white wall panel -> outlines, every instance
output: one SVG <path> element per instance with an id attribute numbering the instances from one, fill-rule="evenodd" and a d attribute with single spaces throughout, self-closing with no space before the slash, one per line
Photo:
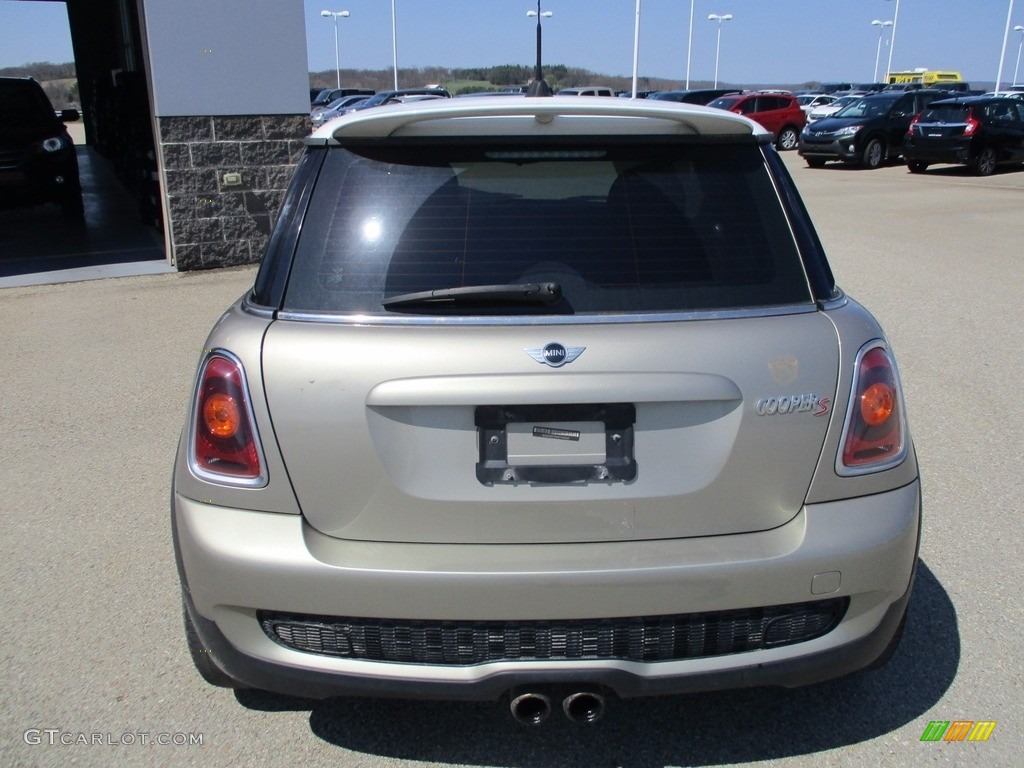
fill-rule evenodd
<path id="1" fill-rule="evenodd" d="M 307 58 L 303 0 L 142 0 L 153 87 L 154 111 L 157 116 L 306 114 L 309 108 Z"/>

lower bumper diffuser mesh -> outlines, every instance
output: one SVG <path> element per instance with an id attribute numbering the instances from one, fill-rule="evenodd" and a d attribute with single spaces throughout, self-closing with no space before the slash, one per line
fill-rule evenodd
<path id="1" fill-rule="evenodd" d="M 260 611 L 257 617 L 268 637 L 285 647 L 314 654 L 364 660 L 435 665 L 462 666 L 498 661 L 593 660 L 665 661 L 724 655 L 792 644 L 819 637 L 834 629 L 845 613 L 849 599 L 841 598 L 789 605 L 685 615 L 556 621 L 448 621 L 390 620 L 307 615 Z"/>

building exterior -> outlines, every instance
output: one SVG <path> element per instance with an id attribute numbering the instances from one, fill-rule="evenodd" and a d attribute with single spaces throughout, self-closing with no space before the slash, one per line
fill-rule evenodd
<path id="1" fill-rule="evenodd" d="M 308 77 L 302 0 L 140 0 L 157 158 L 163 198 L 166 243 L 173 264 L 183 270 L 258 262 L 308 129 Z"/>
<path id="2" fill-rule="evenodd" d="M 120 180 L 137 201 L 142 219 L 163 231 L 167 260 L 181 271 L 258 262 L 308 128 L 308 74 L 303 0 L 66 0 L 88 144 L 112 162 Z"/>

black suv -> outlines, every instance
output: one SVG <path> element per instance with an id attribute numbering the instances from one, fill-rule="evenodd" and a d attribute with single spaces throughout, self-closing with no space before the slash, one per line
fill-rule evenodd
<path id="1" fill-rule="evenodd" d="M 56 113 L 38 81 L 28 78 L 0 78 L 0 206 L 34 205 L 51 202 L 60 205 L 68 216 L 82 216 L 83 206 L 76 151 L 73 143 L 63 123 L 80 119 L 78 111 L 70 108 Z"/>
<path id="2" fill-rule="evenodd" d="M 832 116 L 814 122 L 805 127 L 799 136 L 799 153 L 811 167 L 822 167 L 829 159 L 875 168 L 901 155 L 904 137 L 913 117 L 934 100 L 948 96 L 944 91 L 915 90 L 906 92 L 889 92 L 867 95 L 850 104 Z"/>
<path id="3" fill-rule="evenodd" d="M 693 89 L 689 90 L 659 91 L 651 94 L 646 97 L 654 100 L 705 105 L 714 100 L 727 95 L 742 93 L 737 89 Z"/>
<path id="4" fill-rule="evenodd" d="M 994 97 L 976 97 L 972 98 L 935 101 L 912 121 L 904 143 L 904 155 L 910 172 L 919 173 L 924 172 L 930 163 L 944 163 L 968 165 L 976 175 L 986 176 L 992 174 L 999 163 L 1024 163 L 1024 100 Z"/>

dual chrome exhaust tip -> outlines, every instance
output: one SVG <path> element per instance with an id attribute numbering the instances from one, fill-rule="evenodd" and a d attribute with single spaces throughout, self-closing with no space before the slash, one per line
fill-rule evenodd
<path id="1" fill-rule="evenodd" d="M 553 709 L 552 697 L 547 693 L 540 691 L 523 691 L 510 694 L 510 710 L 514 719 L 522 725 L 531 726 L 541 725 L 550 715 Z M 561 703 L 563 712 L 570 721 L 579 724 L 593 724 L 603 717 L 607 701 L 602 694 L 594 691 L 581 690 L 564 695 Z"/>

